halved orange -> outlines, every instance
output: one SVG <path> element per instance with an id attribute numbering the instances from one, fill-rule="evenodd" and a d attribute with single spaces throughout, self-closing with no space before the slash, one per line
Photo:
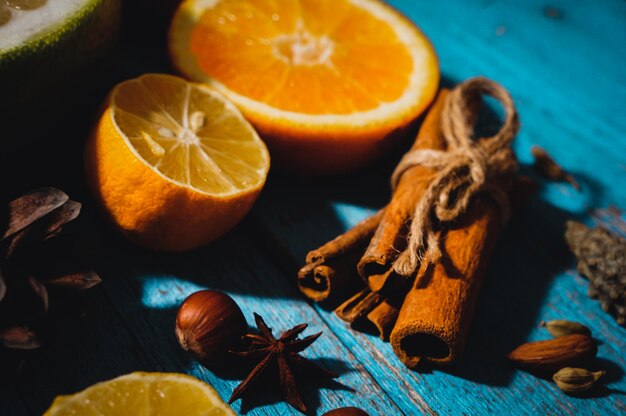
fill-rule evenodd
<path id="1" fill-rule="evenodd" d="M 427 107 L 435 95 L 439 80 L 438 62 L 433 48 L 421 31 L 400 13 L 379 0 L 186 0 L 180 6 L 171 24 L 169 47 L 172 60 L 181 73 L 193 80 L 207 83 L 233 101 L 253 124 L 267 143 L 274 159 L 301 172 L 310 174 L 346 171 L 364 165 L 383 152 L 394 134 L 408 125 Z"/>
<path id="2" fill-rule="evenodd" d="M 111 93 L 103 113 L 86 147 L 85 168 L 88 180 L 98 199 L 113 221 L 127 237 L 140 244 L 157 250 L 180 251 L 194 248 L 214 240 L 236 225 L 250 209 L 265 182 L 270 163 L 267 148 L 237 108 L 216 92 L 174 76 L 155 74 L 149 74 L 118 84 Z"/>

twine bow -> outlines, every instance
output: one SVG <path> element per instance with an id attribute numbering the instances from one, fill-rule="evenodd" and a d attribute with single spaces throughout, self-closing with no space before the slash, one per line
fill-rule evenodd
<path id="1" fill-rule="evenodd" d="M 440 222 L 453 221 L 466 211 L 472 197 L 480 192 L 487 192 L 500 207 L 503 220 L 508 219 L 510 209 L 507 195 L 495 182 L 497 178 L 514 173 L 517 168 L 517 162 L 510 146 L 519 129 L 519 121 L 516 109 L 508 92 L 500 85 L 486 78 L 479 77 L 468 80 L 449 92 L 442 112 L 441 127 L 443 137 L 446 143 L 447 150 L 418 149 L 407 152 L 396 168 L 391 179 L 392 189 L 395 189 L 403 173 L 413 166 L 421 166 L 437 170 L 438 173 L 415 208 L 410 225 L 406 248 L 397 258 L 393 267 L 395 272 L 402 276 L 408 277 L 415 273 L 420 261 L 424 259 L 434 263 L 442 257 L 438 239 L 433 228 L 432 212 Z M 500 101 L 506 116 L 500 131 L 493 136 L 473 140 L 474 124 L 477 118 L 483 93 Z"/>

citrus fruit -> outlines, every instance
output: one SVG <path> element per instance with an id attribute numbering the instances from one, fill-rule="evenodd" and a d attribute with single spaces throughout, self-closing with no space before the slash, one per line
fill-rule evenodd
<path id="1" fill-rule="evenodd" d="M 11 110 L 21 104 L 25 104 L 21 111 L 27 111 L 31 114 L 34 106 L 47 107 L 45 99 L 53 95 L 58 103 L 60 97 L 68 96 L 67 84 L 76 83 L 78 77 L 94 69 L 95 65 L 105 58 L 112 49 L 118 30 L 121 4 L 121 0 L 0 0 L 0 109 L 4 111 Z"/>
<path id="2" fill-rule="evenodd" d="M 232 409 L 223 402 L 215 390 L 209 385 L 193 377 L 182 374 L 172 373 L 155 373 L 135 372 L 107 381 L 98 383 L 78 393 L 67 396 L 58 396 L 43 416 L 79 415 L 84 416 L 96 415 L 100 416 L 151 415 L 171 416 L 178 415 L 193 416 L 197 415 L 208 416 L 222 416 L 235 415 Z"/>
<path id="3" fill-rule="evenodd" d="M 111 92 L 102 115 L 86 145 L 85 168 L 88 181 L 105 210 L 124 234 L 137 243 L 157 250 L 180 251 L 194 248 L 214 240 L 236 225 L 250 209 L 263 186 L 269 169 L 269 155 L 265 146 L 252 127 L 235 107 L 219 94 L 199 84 L 194 84 L 174 76 L 155 74 L 150 74 L 118 84 Z"/>
<path id="4" fill-rule="evenodd" d="M 233 101 L 253 124 L 268 144 L 274 160 L 305 174 L 329 173 L 346 171 L 365 165 L 388 148 L 396 134 L 411 123 L 428 105 L 435 95 L 439 80 L 438 62 L 433 47 L 421 31 L 399 13 L 379 0 L 186 0 L 179 7 L 170 26 L 169 47 L 173 63 L 182 74 L 195 81 L 207 83 Z"/>

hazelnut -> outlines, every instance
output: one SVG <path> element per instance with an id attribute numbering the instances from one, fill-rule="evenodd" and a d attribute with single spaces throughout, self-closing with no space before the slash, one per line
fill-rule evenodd
<path id="1" fill-rule="evenodd" d="M 230 350 L 234 349 L 247 330 L 247 323 L 241 310 L 234 300 L 228 295 L 222 292 L 213 290 L 202 290 L 192 294 L 184 300 L 178 312 L 176 320 L 176 335 L 182 348 L 190 353 L 202 363 L 208 366 L 216 366 L 226 358 Z"/>

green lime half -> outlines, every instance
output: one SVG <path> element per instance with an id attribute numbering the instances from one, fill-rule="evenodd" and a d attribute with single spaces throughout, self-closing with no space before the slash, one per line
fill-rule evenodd
<path id="1" fill-rule="evenodd" d="M 0 110 L 35 107 L 40 107 L 49 102 L 50 95 L 61 91 L 67 84 L 73 82 L 100 61 L 111 50 L 117 36 L 119 23 L 121 0 L 0 0 Z"/>

